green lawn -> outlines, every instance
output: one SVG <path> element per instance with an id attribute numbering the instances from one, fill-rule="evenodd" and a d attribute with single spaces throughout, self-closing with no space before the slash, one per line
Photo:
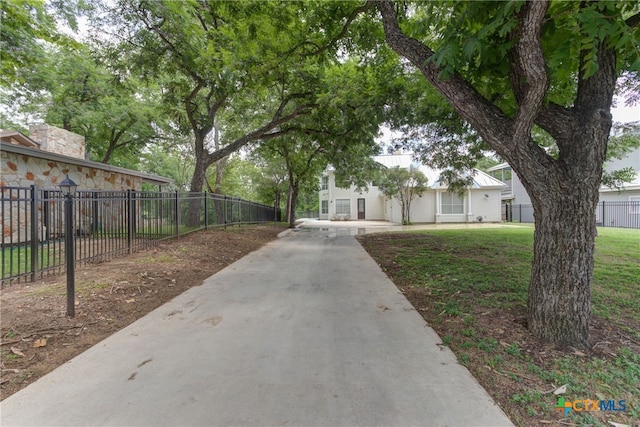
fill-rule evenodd
<path id="1" fill-rule="evenodd" d="M 31 250 L 30 246 L 17 247 L 0 249 L 0 257 L 2 260 L 2 277 L 3 279 L 31 272 Z M 38 248 L 38 268 L 41 269 L 59 265 L 64 262 L 64 254 L 56 251 L 51 251 L 45 246 Z"/>
<path id="2" fill-rule="evenodd" d="M 365 236 L 360 239 L 363 245 L 424 317 L 456 354 L 460 363 L 466 365 L 518 425 L 542 425 L 541 423 L 589 425 L 607 425 L 608 420 L 630 424 L 640 418 L 640 230 L 604 228 L 598 230 L 593 291 L 593 319 L 591 351 L 583 353 L 574 349 L 561 349 L 536 341 L 525 328 L 527 292 L 532 259 L 533 230 L 531 226 L 492 229 L 434 230 L 411 233 Z M 626 411 L 572 412 L 565 417 L 556 408 L 558 397 L 549 392 L 566 383 L 569 391 L 563 396 L 567 402 L 580 399 L 625 401 Z"/>

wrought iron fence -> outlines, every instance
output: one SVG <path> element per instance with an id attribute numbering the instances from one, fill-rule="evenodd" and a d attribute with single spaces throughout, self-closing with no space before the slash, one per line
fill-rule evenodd
<path id="1" fill-rule="evenodd" d="M 310 210 L 300 210 L 295 212 L 295 218 L 317 218 L 319 217 L 319 213 L 318 211 Z"/>
<path id="2" fill-rule="evenodd" d="M 195 231 L 213 227 L 224 227 L 242 224 L 281 221 L 281 210 L 238 198 L 206 193 L 150 192 L 128 190 L 124 191 L 78 191 L 73 200 L 75 259 L 76 264 L 105 260 L 143 248 L 155 245 L 162 240 L 179 236 Z M 1 285 L 33 281 L 49 275 L 59 274 L 65 270 L 64 233 L 64 198 L 59 190 L 40 189 L 33 186 L 28 188 L 20 187 L 1 187 L 0 211 L 1 217 Z"/>
<path id="3" fill-rule="evenodd" d="M 611 202 L 603 201 L 598 203 L 595 213 L 596 217 L 596 225 L 604 227 L 633 228 L 640 229 L 640 201 L 627 201 Z M 516 205 L 506 204 L 502 206 L 502 218 L 504 221 L 530 223 L 534 222 L 533 205 Z"/>

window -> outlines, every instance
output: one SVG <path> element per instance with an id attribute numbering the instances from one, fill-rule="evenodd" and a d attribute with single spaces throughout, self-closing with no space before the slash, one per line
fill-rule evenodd
<path id="1" fill-rule="evenodd" d="M 629 196 L 629 213 L 631 214 L 640 215 L 640 196 Z"/>
<path id="2" fill-rule="evenodd" d="M 464 202 L 462 198 L 457 194 L 449 192 L 442 192 L 441 195 L 441 214 L 464 214 Z"/>
<path id="3" fill-rule="evenodd" d="M 336 208 L 335 214 L 338 215 L 350 215 L 350 199 L 336 199 L 335 202 L 335 210 Z"/>
<path id="4" fill-rule="evenodd" d="M 322 200 L 321 203 L 321 214 L 328 214 L 328 200 Z"/>
<path id="5" fill-rule="evenodd" d="M 321 190 L 327 190 L 328 188 L 328 176 L 322 176 L 321 183 Z"/>

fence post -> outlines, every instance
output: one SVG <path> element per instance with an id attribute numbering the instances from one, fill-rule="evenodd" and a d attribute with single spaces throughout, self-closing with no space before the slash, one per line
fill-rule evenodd
<path id="1" fill-rule="evenodd" d="M 177 190 L 175 192 L 175 201 L 174 205 L 175 213 L 176 223 L 175 234 L 178 238 L 180 233 L 179 230 L 181 219 L 180 211 L 179 206 L 179 194 Z"/>
<path id="2" fill-rule="evenodd" d="M 227 197 L 226 195 L 222 196 L 224 197 L 224 227 L 226 230 L 227 226 L 227 212 L 228 208 L 227 203 Z"/>
<path id="3" fill-rule="evenodd" d="M 131 195 L 132 190 L 128 188 L 126 193 L 127 209 L 128 213 L 127 218 L 127 244 L 128 254 L 132 253 L 132 248 L 133 230 L 132 223 L 133 217 L 132 194 Z"/>
<path id="4" fill-rule="evenodd" d="M 208 197 L 207 196 L 207 192 L 203 192 L 204 200 L 204 220 L 205 230 L 208 229 L 208 205 L 207 201 Z"/>
<path id="5" fill-rule="evenodd" d="M 92 222 L 90 232 L 94 236 L 98 235 L 99 231 L 101 230 L 101 226 L 99 216 L 99 203 L 98 199 L 100 194 L 94 190 L 91 194 L 92 200 Z"/>
<path id="6" fill-rule="evenodd" d="M 606 227 L 605 216 L 606 209 L 605 208 L 605 201 L 602 201 L 602 226 L 605 227 Z"/>
<path id="7" fill-rule="evenodd" d="M 36 185 L 31 185 L 31 219 L 30 223 L 31 229 L 31 240 L 30 244 L 31 250 L 31 282 L 35 282 L 38 269 L 38 196 Z"/>

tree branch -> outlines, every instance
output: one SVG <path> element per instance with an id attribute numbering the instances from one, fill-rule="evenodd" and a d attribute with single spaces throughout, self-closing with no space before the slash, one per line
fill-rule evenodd
<path id="1" fill-rule="evenodd" d="M 184 103 L 188 119 L 193 131 L 196 136 L 198 136 L 198 133 L 202 131 L 199 127 L 197 122 L 194 116 L 194 108 L 195 104 L 194 100 L 198 93 L 204 87 L 204 83 L 202 80 L 198 80 L 196 86 L 189 94 L 185 99 Z M 196 151 L 201 150 L 203 147 L 196 147 Z M 198 142 L 198 139 L 195 141 Z M 204 134 L 208 133 L 208 131 Z"/>
<path id="2" fill-rule="evenodd" d="M 367 11 L 373 7 L 373 3 L 367 1 L 364 5 L 359 7 L 352 11 L 352 12 L 347 19 L 342 29 L 338 35 L 337 35 L 326 44 L 310 54 L 317 55 L 324 52 L 332 46 L 346 34 L 350 26 L 353 21 L 358 15 Z"/>
<path id="3" fill-rule="evenodd" d="M 258 129 L 245 135 L 222 148 L 208 155 L 207 160 L 207 166 L 222 158 L 231 154 L 251 142 L 267 138 L 271 139 L 281 135 L 270 134 L 270 131 L 287 122 L 301 115 L 308 114 L 311 109 L 318 106 L 315 104 L 304 104 L 299 106 L 292 112 L 284 116 L 280 116 L 281 112 L 281 107 L 274 115 L 271 121 Z"/>
<path id="4" fill-rule="evenodd" d="M 199 81 L 203 79 L 193 71 L 193 69 L 186 59 L 184 54 L 175 46 L 161 30 L 161 28 L 165 21 L 164 17 L 159 24 L 153 24 L 149 22 L 143 14 L 143 9 L 141 5 L 138 9 L 138 14 L 140 19 L 144 24 L 148 30 L 154 33 L 161 39 L 171 52 L 183 61 L 183 70 L 195 80 Z"/>
<path id="5" fill-rule="evenodd" d="M 549 5 L 547 1 L 535 1 L 526 3 L 519 14 L 519 26 L 516 44 L 513 51 L 512 72 L 512 79 L 514 90 L 519 106 L 513 121 L 513 139 L 522 140 L 529 138 L 534 121 L 540 109 L 549 85 L 548 77 L 546 71 L 545 61 L 541 46 L 541 30 L 545 15 Z"/>
<path id="6" fill-rule="evenodd" d="M 393 1 L 389 0 L 368 0 L 375 3 L 382 16 L 383 25 L 387 42 L 392 49 L 409 60 L 448 101 L 458 114 L 471 124 L 486 141 L 504 158 L 510 158 L 512 148 L 503 142 L 511 139 L 509 136 L 511 128 L 510 119 L 498 108 L 485 98 L 456 72 L 446 80 L 439 77 L 441 70 L 430 60 L 434 53 L 430 48 L 419 41 L 405 35 L 399 27 L 398 20 Z"/>

